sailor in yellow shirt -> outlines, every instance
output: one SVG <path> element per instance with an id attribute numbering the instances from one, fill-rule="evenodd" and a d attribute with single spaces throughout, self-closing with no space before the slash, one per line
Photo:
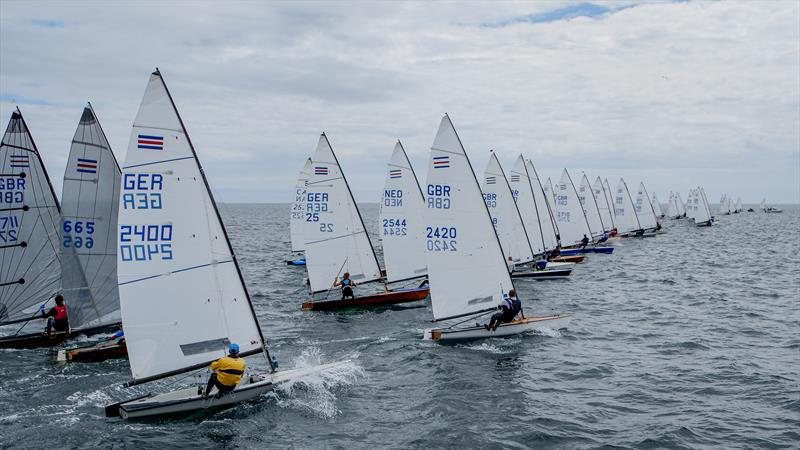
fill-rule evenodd
<path id="1" fill-rule="evenodd" d="M 239 356 L 239 346 L 235 343 L 230 343 L 229 348 L 229 355 L 212 362 L 210 368 L 213 372 L 209 380 L 203 397 L 208 397 L 213 387 L 216 387 L 218 391 L 217 396 L 218 398 L 234 390 L 234 389 L 240 381 L 244 373 L 246 366 L 245 360 Z"/>

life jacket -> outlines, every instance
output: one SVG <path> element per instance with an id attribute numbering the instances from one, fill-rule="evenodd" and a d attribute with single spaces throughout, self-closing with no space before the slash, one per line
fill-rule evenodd
<path id="1" fill-rule="evenodd" d="M 343 287 L 352 285 L 351 284 L 351 280 L 349 279 L 343 279 L 341 282 L 341 284 Z"/>
<path id="2" fill-rule="evenodd" d="M 54 307 L 56 311 L 56 316 L 55 314 L 54 319 L 58 321 L 67 320 L 68 318 L 67 308 L 66 305 L 61 306 L 57 305 L 54 306 Z"/>
<path id="3" fill-rule="evenodd" d="M 211 364 L 211 370 L 216 372 L 218 381 L 225 386 L 234 387 L 239 383 L 244 373 L 247 364 L 243 358 L 226 356 L 215 361 Z"/>

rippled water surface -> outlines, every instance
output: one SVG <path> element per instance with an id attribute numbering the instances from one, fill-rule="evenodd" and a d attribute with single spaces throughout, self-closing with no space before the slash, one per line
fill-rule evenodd
<path id="1" fill-rule="evenodd" d="M 486 340 L 456 345 L 440 345 L 420 340 L 422 330 L 430 326 L 431 313 L 428 305 L 339 313 L 303 312 L 305 269 L 285 266 L 288 250 L 288 205 L 221 205 L 269 346 L 285 368 L 344 359 L 352 360 L 334 373 L 286 386 L 257 401 L 209 416 L 173 421 L 126 422 L 103 417 L 103 405 L 140 393 L 200 381 L 206 373 L 124 389 L 120 386 L 130 375 L 126 360 L 70 365 L 54 364 L 50 350 L 0 350 L 0 446 L 18 448 L 126 447 L 149 448 L 301 447 L 306 448 L 439 448 L 443 447 L 594 448 L 604 446 L 639 448 L 798 448 L 800 438 L 800 209 L 789 206 L 783 214 L 744 213 L 720 218 L 717 227 L 697 228 L 684 221 L 666 221 L 667 234 L 650 239 L 621 241 L 612 255 L 592 255 L 567 281 L 517 282 L 527 313 L 569 312 L 575 317 L 568 331 Z M 377 206 L 368 204 L 362 211 L 371 229 L 377 229 Z M 252 356 L 250 366 L 264 366 L 263 360 Z"/>

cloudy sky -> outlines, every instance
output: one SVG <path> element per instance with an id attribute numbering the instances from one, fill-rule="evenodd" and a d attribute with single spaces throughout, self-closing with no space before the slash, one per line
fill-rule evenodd
<path id="1" fill-rule="evenodd" d="M 703 185 L 713 203 L 725 192 L 754 204 L 765 196 L 771 203 L 800 202 L 800 2 L 541 2 L 478 3 L 256 2 L 219 4 L 210 2 L 48 2 L 0 1 L 0 112 L 5 123 L 15 104 L 23 111 L 59 192 L 71 138 L 86 100 L 91 101 L 120 161 L 124 160 L 130 128 L 151 70 L 161 68 L 219 200 L 227 202 L 290 202 L 296 176 L 323 130 L 328 135 L 359 201 L 378 201 L 386 164 L 396 140 L 401 139 L 423 181 L 426 158 L 442 114 L 448 111 L 480 176 L 492 147 L 508 169 L 519 152 L 533 158 L 541 175 L 557 179 L 565 166 L 577 181 L 583 171 L 612 181 L 623 175 L 632 189 L 640 179 L 665 202 L 669 189 L 686 193 L 691 186 Z"/>

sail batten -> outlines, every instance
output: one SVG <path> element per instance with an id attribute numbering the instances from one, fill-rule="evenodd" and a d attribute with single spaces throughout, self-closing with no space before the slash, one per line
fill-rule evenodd
<path id="1" fill-rule="evenodd" d="M 120 197 L 118 267 L 120 301 L 133 380 L 150 380 L 189 370 L 224 355 L 227 342 L 238 342 L 242 355 L 266 351 L 265 342 L 231 244 L 201 165 L 170 94 L 159 72 L 151 75 L 135 120 L 126 158 Z M 215 342 L 199 349 L 190 345 L 199 342 Z"/>

